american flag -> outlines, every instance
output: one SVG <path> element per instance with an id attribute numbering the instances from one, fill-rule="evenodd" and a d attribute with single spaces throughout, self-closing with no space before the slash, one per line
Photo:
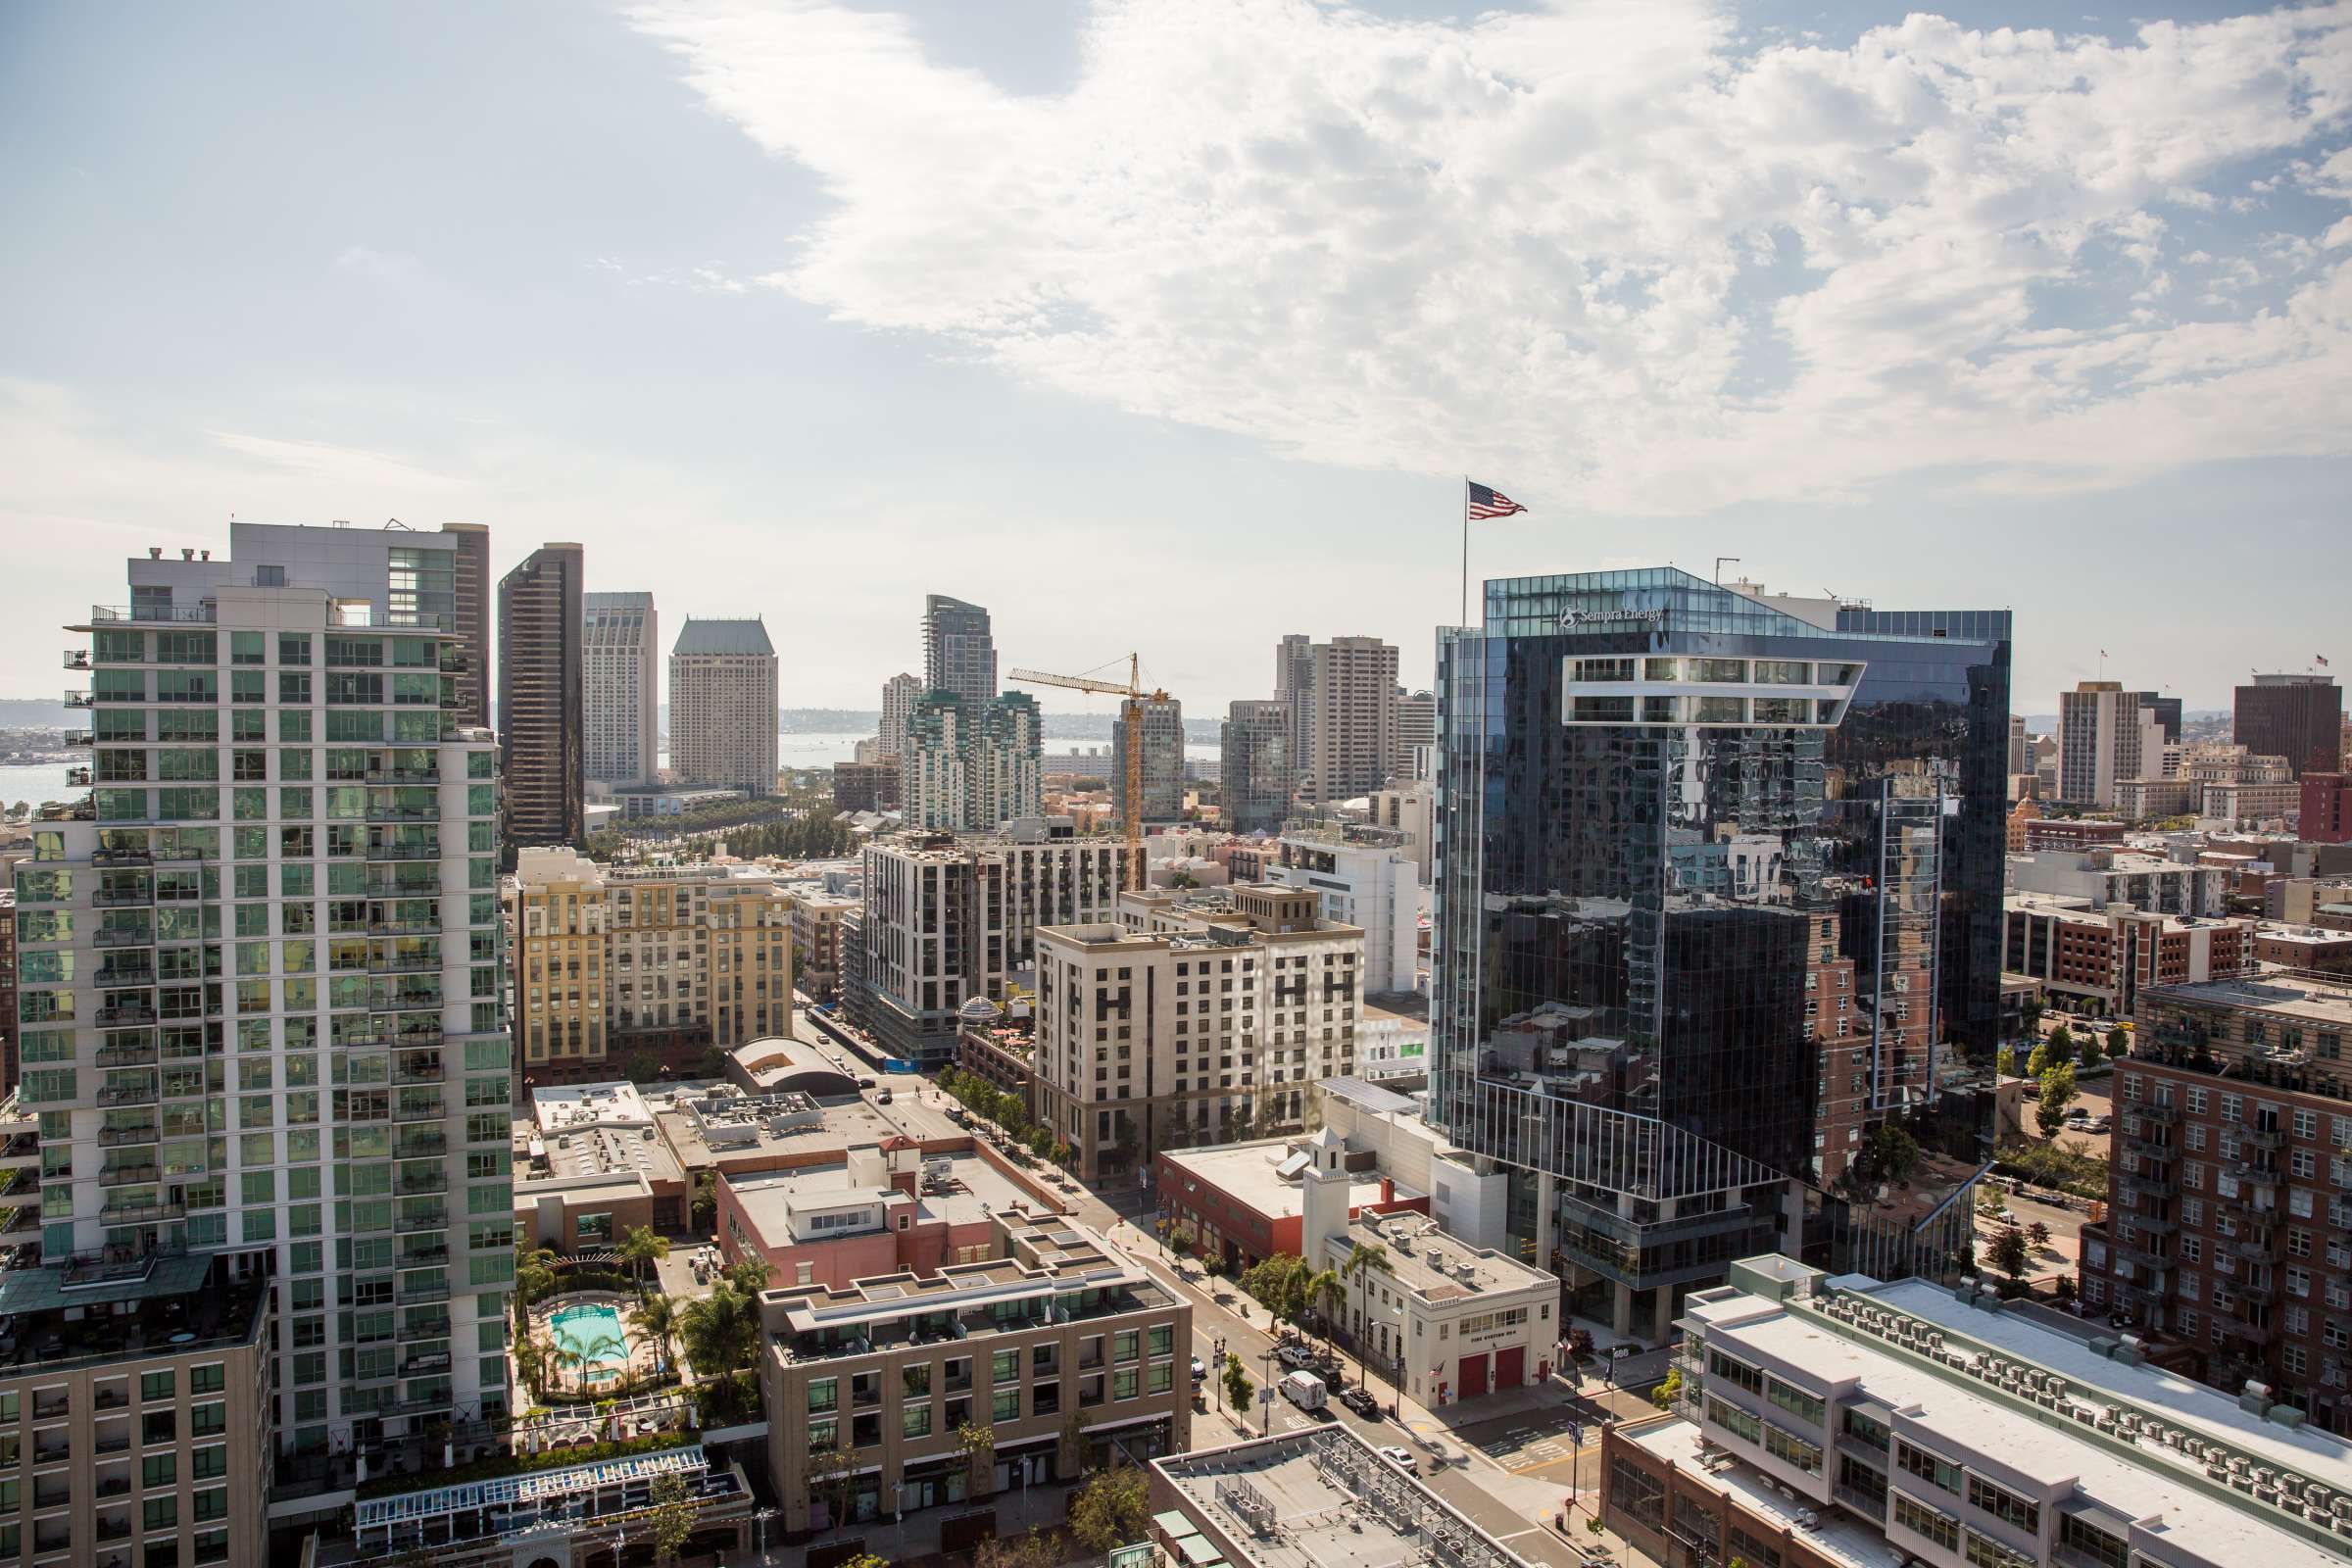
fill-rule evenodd
<path id="1" fill-rule="evenodd" d="M 2328 666 L 2328 660 L 2324 656 L 2320 656 L 2314 655 L 2319 666 L 2324 668 Z"/>
<path id="2" fill-rule="evenodd" d="M 1468 516 L 1473 519 L 1493 518 L 1525 512 L 1526 508 L 1487 486 L 1470 481 L 1468 485 Z"/>

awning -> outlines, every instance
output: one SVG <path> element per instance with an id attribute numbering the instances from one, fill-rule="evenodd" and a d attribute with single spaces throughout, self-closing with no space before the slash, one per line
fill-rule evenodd
<path id="1" fill-rule="evenodd" d="M 93 1281 L 86 1285 L 67 1286 L 65 1271 L 54 1267 L 16 1269 L 0 1274 L 0 1316 L 184 1296 L 201 1289 L 210 1272 L 209 1256 L 178 1256 L 159 1259 L 146 1273 Z"/>

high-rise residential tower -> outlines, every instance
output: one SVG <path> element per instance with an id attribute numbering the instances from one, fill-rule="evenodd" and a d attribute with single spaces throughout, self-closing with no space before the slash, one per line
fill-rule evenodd
<path id="1" fill-rule="evenodd" d="M 1294 794 L 1304 775 L 1311 754 L 1311 714 L 1313 663 L 1311 636 L 1287 633 L 1277 646 L 1274 699 L 1287 707 L 1291 726 L 1289 756 L 1293 776 L 1291 789 Z"/>
<path id="2" fill-rule="evenodd" d="M 1223 825 L 1235 833 L 1277 832 L 1288 817 L 1296 773 L 1291 763 L 1291 728 L 1289 704 L 1277 701 L 1238 700 L 1230 704 L 1228 716 L 1221 728 L 1219 786 Z"/>
<path id="3" fill-rule="evenodd" d="M 1396 648 L 1373 637 L 1348 636 L 1312 646 L 1308 693 L 1308 740 L 1301 798 L 1311 802 L 1334 802 L 1367 794 L 1388 782 L 1396 750 Z"/>
<path id="4" fill-rule="evenodd" d="M 43 1178 L 39 1250 L 68 1301 L 78 1284 L 144 1279 L 158 1293 L 211 1277 L 216 1298 L 254 1283 L 273 1296 L 269 1369 L 240 1372 L 284 1466 L 406 1446 L 411 1466 L 444 1461 L 443 1425 L 483 1441 L 508 1410 L 504 1345 L 513 1265 L 509 1040 L 504 1028 L 496 869 L 497 750 L 489 731 L 461 724 L 453 564 L 458 540 L 436 533 L 232 524 L 227 559 L 132 559 L 127 606 L 101 608 L 72 629 L 90 637 L 93 795 L 34 830 L 33 859 L 19 869 L 26 1107 L 39 1113 Z"/>
<path id="5" fill-rule="evenodd" d="M 490 617 L 494 591 L 491 576 L 488 528 L 480 523 L 443 523 L 441 531 L 454 539 L 454 613 L 458 649 L 453 669 L 459 722 L 467 727 L 487 727 L 492 723 L 491 683 L 492 654 Z"/>
<path id="6" fill-rule="evenodd" d="M 659 711 L 661 662 L 657 610 L 648 591 L 584 594 L 585 764 L 587 777 L 605 784 L 634 787 L 651 786 L 659 781 Z"/>
<path id="7" fill-rule="evenodd" d="M 2060 693 L 2058 798 L 2062 803 L 2103 808 L 2114 808 L 2118 782 L 2162 776 L 2164 731 L 2154 692 L 2125 692 L 2118 681 L 2081 681 L 2075 691 Z"/>
<path id="8" fill-rule="evenodd" d="M 883 686 L 881 713 L 877 735 L 880 758 L 894 759 L 902 755 L 906 747 L 907 725 L 915 704 L 925 689 L 921 680 L 911 673 L 901 673 L 890 678 Z"/>
<path id="9" fill-rule="evenodd" d="M 778 766 L 779 704 L 779 663 L 761 619 L 700 619 L 688 617 L 673 648 L 669 671 L 669 754 L 672 773 L 678 783 L 743 789 L 756 798 L 773 794 Z"/>
<path id="10" fill-rule="evenodd" d="M 900 758 L 900 808 L 906 826 L 949 831 L 992 831 L 1007 820 L 1038 814 L 1042 786 L 1042 730 L 1036 701 L 1025 693 L 1008 693 L 975 707 L 948 692 L 930 691 L 917 702 L 908 723 L 906 747 Z"/>
<path id="11" fill-rule="evenodd" d="M 927 595 L 922 625 L 924 653 L 923 691 L 952 693 L 975 710 L 998 695 L 997 660 L 989 612 L 984 608 L 942 595 Z"/>
<path id="12" fill-rule="evenodd" d="M 505 576 L 499 584 L 498 733 L 501 746 L 507 851 L 518 847 L 579 842 L 584 836 L 583 550 L 577 543 L 551 543 L 540 548 Z"/>
<path id="13" fill-rule="evenodd" d="M 2234 688 L 2233 740 L 2254 755 L 2282 757 L 2298 779 L 2306 768 L 2332 769 L 2339 765 L 2343 712 L 2342 691 L 2330 674 L 2256 674 L 2252 682 Z"/>
<path id="14" fill-rule="evenodd" d="M 2009 652 L 2006 612 L 1891 612 L 1740 591 L 1665 568 L 1489 581 L 1484 626 L 1442 636 L 1440 696 L 1445 746 L 1436 871 L 1432 1113 L 1456 1143 L 1509 1171 L 1513 1222 L 1563 1276 L 1581 1309 L 1662 1341 L 1682 1297 L 1745 1252 L 1769 1248 L 1883 1273 L 1944 1273 L 1969 1259 L 1971 1183 L 1987 1157 L 1999 997 Z"/>
<path id="15" fill-rule="evenodd" d="M 1396 699 L 1396 752 L 1390 767 L 1391 779 L 1412 781 L 1427 776 L 1419 769 L 1434 765 L 1433 752 L 1437 737 L 1437 704 L 1435 694 L 1426 690 L 1409 694 L 1398 688 Z"/>
<path id="16" fill-rule="evenodd" d="M 1180 702 L 1173 698 L 1142 699 L 1141 819 L 1146 824 L 1174 822 L 1183 819 L 1185 793 L 1185 735 Z M 1123 821 L 1125 811 L 1127 725 L 1124 702 L 1113 725 L 1113 756 L 1111 778 L 1114 805 Z"/>

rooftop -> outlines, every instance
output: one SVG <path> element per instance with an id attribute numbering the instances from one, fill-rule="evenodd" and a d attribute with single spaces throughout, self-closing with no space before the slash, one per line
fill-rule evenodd
<path id="1" fill-rule="evenodd" d="M 2270 1010 L 2334 1026 L 2352 1025 L 2352 987 L 2264 973 L 2189 984 L 2142 987 L 2140 994 L 2145 1001 L 2167 1001 L 2200 1006 Z"/>
<path id="2" fill-rule="evenodd" d="M 623 1127 L 652 1127 L 652 1113 L 635 1085 L 624 1080 L 593 1084 L 535 1087 L 532 1092 L 533 1117 L 540 1131 L 551 1134 L 597 1125 Z"/>
<path id="3" fill-rule="evenodd" d="M 666 1097 L 654 1098 L 656 1124 L 682 1165 L 691 1172 L 709 1168 L 747 1173 L 842 1161 L 852 1147 L 880 1144 L 894 1136 L 906 1136 L 932 1148 L 969 1148 L 972 1134 L 953 1122 L 943 1108 L 922 1103 L 913 1092 L 894 1093 L 893 1104 L 879 1105 L 873 1095 L 819 1101 L 804 1094 L 750 1097 L 732 1084 L 684 1083 Z"/>
<path id="4" fill-rule="evenodd" d="M 863 1195 L 913 1203 L 912 1224 L 966 1225 L 1036 1201 L 978 1153 L 933 1155 L 923 1159 L 916 1193 L 910 1200 L 884 1181 L 858 1182 L 851 1160 L 726 1178 L 759 1241 L 780 1247 L 795 1239 L 792 1214 Z"/>
<path id="5" fill-rule="evenodd" d="M 1300 1217 L 1303 1212 L 1301 1181 L 1298 1169 L 1286 1176 L 1281 1169 L 1294 1153 L 1288 1139 L 1273 1139 L 1208 1149 L 1166 1152 L 1160 1156 L 1174 1167 L 1212 1186 L 1254 1210 L 1275 1219 Z M 1382 1181 L 1376 1176 L 1350 1183 L 1348 1200 L 1350 1211 L 1382 1202 Z M 1400 1187 L 1394 1189 L 1397 1198 L 1422 1196 Z"/>
<path id="6" fill-rule="evenodd" d="M 1384 1246 L 1392 1280 L 1430 1302 L 1439 1305 L 1488 1293 L 1542 1292 L 1547 1298 L 1559 1288 L 1556 1276 L 1490 1250 L 1478 1250 L 1441 1232 L 1435 1221 L 1414 1213 L 1385 1218 L 1366 1215 L 1352 1222 L 1346 1238 L 1351 1250 L 1357 1246 Z"/>
<path id="7" fill-rule="evenodd" d="M 269 1294 L 263 1282 L 254 1279 L 212 1281 L 212 1259 L 203 1256 L 152 1255 L 135 1264 L 57 1265 L 7 1270 L 0 1284 L 0 1378 L 34 1369 L 46 1374 L 163 1354 L 177 1355 L 259 1342 L 267 1318 Z M 113 1311 L 91 1310 L 110 1303 Z"/>
<path id="8" fill-rule="evenodd" d="M 1348 1426 L 1329 1424 L 1158 1459 L 1152 1466 L 1176 1494 L 1180 1506 L 1153 1521 L 1180 1560 L 1204 1568 L 1221 1559 L 1236 1568 L 1408 1568 L 1434 1560 L 1453 1568 L 1526 1568 L 1526 1562 L 1442 1499 L 1416 1477 L 1397 1471 Z M 1207 1550 L 1181 1546 L 1183 1527 L 1191 1527 Z"/>
<path id="9" fill-rule="evenodd" d="M 1795 1533 L 1807 1546 L 1846 1568 L 1901 1568 L 1910 1554 L 1887 1544 L 1882 1532 L 1838 1510 L 1819 1511 L 1793 1502 L 1756 1469 L 1707 1443 L 1699 1426 L 1678 1416 L 1667 1416 L 1633 1425 L 1622 1432 L 1627 1441 L 1665 1461 L 1711 1492 L 1728 1496 L 1751 1512 Z"/>
<path id="10" fill-rule="evenodd" d="M 689 617 L 681 628 L 672 650 L 673 656 L 709 656 L 774 657 L 774 649 L 760 618 L 717 619 Z"/>

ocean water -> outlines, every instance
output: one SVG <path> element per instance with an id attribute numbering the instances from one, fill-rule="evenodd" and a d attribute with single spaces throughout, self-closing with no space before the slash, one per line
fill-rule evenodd
<path id="1" fill-rule="evenodd" d="M 80 793 L 78 789 L 70 789 L 66 782 L 67 771 L 72 762 L 0 765 L 0 803 L 12 805 L 24 800 L 36 807 L 45 801 L 65 800 Z M 86 765 L 86 752 L 82 765 Z"/>

